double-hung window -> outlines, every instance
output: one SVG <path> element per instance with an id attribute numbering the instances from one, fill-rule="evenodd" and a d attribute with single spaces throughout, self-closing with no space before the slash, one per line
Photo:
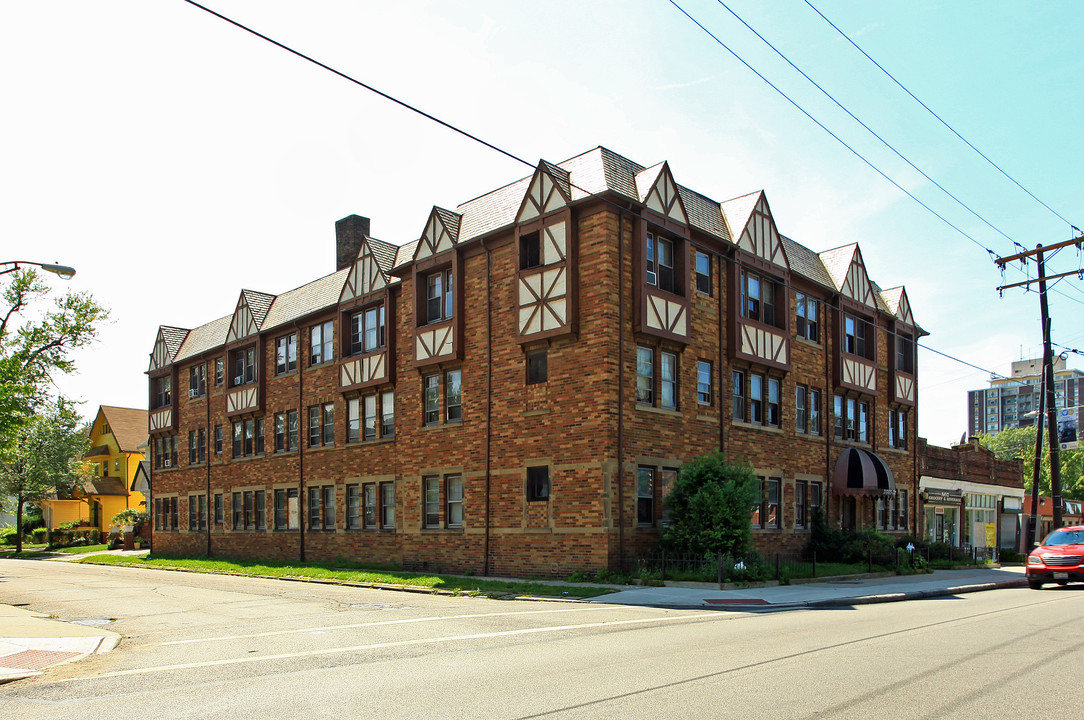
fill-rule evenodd
<path id="1" fill-rule="evenodd" d="M 360 488 L 358 484 L 347 484 L 345 490 L 346 510 L 345 523 L 346 530 L 356 530 L 361 529 L 361 503 Z"/>
<path id="2" fill-rule="evenodd" d="M 777 284 L 770 279 L 748 270 L 741 270 L 739 277 L 740 311 L 743 317 L 769 325 L 776 326 L 778 321 L 776 310 L 776 294 Z"/>
<path id="3" fill-rule="evenodd" d="M 712 405 L 712 366 L 711 361 L 697 360 L 697 401 L 699 405 L 709 406 Z"/>
<path id="4" fill-rule="evenodd" d="M 425 324 L 440 322 L 453 317 L 454 307 L 453 274 L 451 269 L 445 269 L 425 275 L 426 302 L 425 307 Z"/>
<path id="5" fill-rule="evenodd" d="M 440 527 L 440 480 L 439 476 L 427 476 L 423 478 L 424 492 L 424 515 L 426 528 L 436 528 Z"/>
<path id="6" fill-rule="evenodd" d="M 712 293 L 711 258 L 705 253 L 698 250 L 694 251 L 695 277 L 696 290 L 701 293 L 710 296 Z"/>
<path id="7" fill-rule="evenodd" d="M 274 494 L 274 530 L 299 530 L 299 492 L 297 488 L 289 488 L 287 489 L 275 489 Z"/>
<path id="8" fill-rule="evenodd" d="M 812 527 L 813 520 L 815 513 L 820 511 L 821 505 L 822 484 L 818 482 L 800 480 L 795 482 L 795 518 L 794 525 L 795 529 L 808 529 Z"/>
<path id="9" fill-rule="evenodd" d="M 231 364 L 234 374 L 232 380 L 232 387 L 248 384 L 255 382 L 256 372 L 256 349 L 253 347 L 248 347 L 231 352 Z"/>
<path id="10" fill-rule="evenodd" d="M 170 374 L 153 380 L 154 396 L 154 400 L 153 409 L 170 406 L 171 402 L 172 380 Z"/>
<path id="11" fill-rule="evenodd" d="M 310 406 L 308 410 L 308 437 L 309 447 L 315 447 L 334 444 L 334 403 L 327 403 L 322 405 Z"/>
<path id="12" fill-rule="evenodd" d="M 380 431 L 382 437 L 394 437 L 394 391 L 386 391 L 381 394 L 381 427 Z"/>
<path id="13" fill-rule="evenodd" d="M 892 408 L 889 412 L 888 438 L 890 447 L 901 449 L 907 449 L 907 426 L 908 412 L 902 409 Z"/>
<path id="14" fill-rule="evenodd" d="M 297 333 L 293 333 L 276 339 L 276 374 L 282 374 L 295 370 L 297 365 Z"/>
<path id="15" fill-rule="evenodd" d="M 760 477 L 761 499 L 757 506 L 753 508 L 751 524 L 754 529 L 780 529 L 780 521 L 781 478 Z"/>
<path id="16" fill-rule="evenodd" d="M 636 381 L 636 398 L 638 403 L 649 405 L 654 405 L 654 349 L 640 346 L 637 350 Z"/>
<path id="17" fill-rule="evenodd" d="M 222 357 L 216 357 L 214 360 L 214 384 L 217 386 L 222 386 L 224 379 L 224 362 Z"/>
<path id="18" fill-rule="evenodd" d="M 819 301 L 802 293 L 796 293 L 796 333 L 798 337 L 814 342 L 819 342 Z"/>
<path id="19" fill-rule="evenodd" d="M 460 475 L 445 477 L 446 507 L 445 520 L 446 526 L 450 528 L 462 528 L 464 518 L 464 504 L 463 479 Z"/>
<path id="20" fill-rule="evenodd" d="M 660 356 L 661 363 L 660 384 L 660 406 L 669 409 L 676 409 L 678 404 L 678 363 L 676 354 L 661 351 Z"/>
<path id="21" fill-rule="evenodd" d="M 334 322 L 329 320 L 323 323 L 315 325 L 310 328 L 310 365 L 317 365 L 334 360 Z"/>
<path id="22" fill-rule="evenodd" d="M 680 294 L 676 286 L 674 242 L 649 231 L 646 238 L 645 259 L 647 283 L 667 292 Z"/>
<path id="23" fill-rule="evenodd" d="M 745 388 L 746 380 L 746 374 L 742 371 L 732 371 L 732 406 L 733 420 L 737 422 L 746 422 L 746 392 Z"/>
<path id="24" fill-rule="evenodd" d="M 462 373 L 461 369 L 447 370 L 444 377 L 445 381 L 445 412 L 446 422 L 461 422 L 463 418 L 462 397 Z"/>
<path id="25" fill-rule="evenodd" d="M 395 487 L 393 482 L 380 483 L 380 506 L 381 516 L 380 525 L 382 529 L 395 529 Z"/>
<path id="26" fill-rule="evenodd" d="M 359 354 L 371 352 L 381 349 L 386 346 L 386 327 L 385 308 L 384 303 L 368 307 L 352 314 L 350 318 L 351 335 L 350 354 Z"/>
<path id="27" fill-rule="evenodd" d="M 834 438 L 842 440 L 853 440 L 865 443 L 869 442 L 870 403 L 851 397 L 845 397 L 836 394 L 833 399 Z"/>
<path id="28" fill-rule="evenodd" d="M 377 396 L 373 394 L 362 396 L 362 431 L 364 440 L 374 440 L 377 436 Z"/>
<path id="29" fill-rule="evenodd" d="M 547 382 L 548 376 L 548 353 L 546 348 L 529 351 L 525 354 L 526 372 L 526 384 L 537 384 Z"/>
<path id="30" fill-rule="evenodd" d="M 206 429 L 190 430 L 188 435 L 189 449 L 189 465 L 205 463 L 206 459 Z"/>
<path id="31" fill-rule="evenodd" d="M 202 363 L 189 368 L 189 398 L 196 398 L 205 396 L 206 392 L 206 366 Z"/>
<path id="32" fill-rule="evenodd" d="M 910 374 L 914 374 L 914 366 L 915 362 L 914 353 L 914 342 L 913 338 L 910 334 L 900 333 L 895 336 L 896 356 L 896 367 L 897 371 Z"/>
<path id="33" fill-rule="evenodd" d="M 637 471 L 637 525 L 642 526 L 654 526 L 654 503 L 655 467 L 640 466 Z"/>
<path id="34" fill-rule="evenodd" d="M 755 372 L 733 371 L 733 412 L 735 421 L 771 427 L 780 427 L 781 419 L 781 381 L 777 378 L 771 377 Z"/>
<path id="35" fill-rule="evenodd" d="M 275 422 L 275 448 L 276 452 L 296 451 L 298 447 L 298 419 L 296 410 L 292 410 L 282 413 L 277 413 L 274 418 Z"/>
<path id="36" fill-rule="evenodd" d="M 869 359 L 873 359 L 874 342 L 873 325 L 869 322 L 854 315 L 844 314 L 844 351 L 849 354 Z"/>
<path id="37" fill-rule="evenodd" d="M 427 425 L 434 425 L 439 424 L 440 419 L 439 400 L 439 383 L 440 377 L 436 374 L 424 376 L 423 383 L 424 423 Z"/>

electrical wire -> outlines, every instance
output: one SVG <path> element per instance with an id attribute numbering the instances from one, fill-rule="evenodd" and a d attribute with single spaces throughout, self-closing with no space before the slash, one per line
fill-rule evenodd
<path id="1" fill-rule="evenodd" d="M 534 169 L 535 165 L 499 147 L 411 105 L 306 55 L 192 0 L 183 0 L 187 3 L 204 11 L 346 80 L 472 140 L 507 157 Z M 917 346 L 967 366 L 987 373 L 993 377 L 1005 377 L 925 345 L 916 343 Z M 798 106 L 784 94 L 784 97 L 816 123 L 893 184 L 899 186 Z M 727 47 L 722 45 L 747 67 L 771 85 L 765 78 Z M 946 220 L 941 218 L 947 224 L 982 247 L 980 243 L 961 231 Z M 886 335 L 895 338 L 901 334 L 892 329 L 884 328 Z M 624 212 L 623 207 L 605 198 L 598 198 Z M 698 26 L 700 24 L 675 3 L 669 0 Z M 723 261 L 737 263 L 736 259 L 718 255 Z M 786 282 L 778 282 L 782 286 L 793 291 L 795 287 Z M 918 203 L 940 218 L 941 216 L 916 199 Z M 598 196 L 572 184 L 576 188 L 589 195 Z M 996 257 L 994 252 L 984 247 L 987 252 Z M 907 191 L 899 188 L 909 195 Z M 778 92 L 783 93 L 773 86 Z"/>
<path id="2" fill-rule="evenodd" d="M 727 11 L 782 59 L 837 106 L 872 135 L 893 153 L 972 215 L 1016 246 L 1022 248 L 1023 246 L 969 206 L 915 164 L 841 103 L 821 85 L 800 68 L 774 45 L 740 16 L 722 0 L 715 0 Z"/>
<path id="3" fill-rule="evenodd" d="M 1054 215 L 1067 224 L 1079 234 L 1081 230 L 1040 199 L 1011 176 L 979 149 L 964 137 L 907 88 L 821 12 L 808 0 L 803 0 L 809 7 L 891 80 L 951 132 L 1011 182 Z"/>
<path id="4" fill-rule="evenodd" d="M 917 197 L 902 186 L 813 116 L 744 59 L 674 0 L 668 0 L 672 5 L 718 44 L 774 90 L 795 108 L 847 149 L 860 160 L 890 183 L 949 227 L 988 253 L 994 261 L 998 257 L 996 252 L 984 245 Z"/>

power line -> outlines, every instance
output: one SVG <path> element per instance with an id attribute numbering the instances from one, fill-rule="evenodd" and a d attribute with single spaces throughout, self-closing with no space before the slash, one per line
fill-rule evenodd
<path id="1" fill-rule="evenodd" d="M 313 64 L 445 127 L 503 155 L 534 169 L 533 164 L 501 148 L 344 73 L 310 57 L 219 13 L 209 9 L 193 0 L 184 1 Z M 860 158 L 868 165 L 946 223 L 996 257 L 996 253 L 982 245 L 950 223 L 894 182 L 807 113 L 731 50 L 715 38 L 725 48 L 747 67 L 764 80 L 817 124 Z M 919 347 L 996 377 L 1005 377 L 925 345 L 915 343 Z M 623 207 L 605 198 L 598 198 L 623 212 Z M 671 0 L 672 4 L 699 26 L 697 21 Z M 587 194 L 595 197 L 599 196 L 575 185 L 570 185 Z M 886 329 L 886 333 L 893 336 L 899 335 L 895 331 Z M 720 256 L 723 261 L 734 262 L 732 258 Z M 789 289 L 794 289 L 789 283 L 780 283 Z"/>
<path id="2" fill-rule="evenodd" d="M 715 0 L 727 11 L 772 50 L 783 60 L 807 80 L 838 107 L 859 124 L 897 156 L 972 215 L 1015 245 L 1022 248 L 1023 246 L 970 207 L 915 164 L 853 113 L 799 67 L 754 28 L 741 17 L 722 0 Z"/>
<path id="3" fill-rule="evenodd" d="M 954 361 L 989 374 L 992 378 L 1005 379 L 1010 379 L 1005 376 L 986 369 L 942 352 L 920 343 L 919 342 L 918 347 L 934 353 Z"/>
<path id="4" fill-rule="evenodd" d="M 944 126 L 1011 182 L 1045 208 L 1068 225 L 1079 234 L 1080 230 L 1063 216 L 1041 200 L 1007 173 L 984 153 L 964 137 L 900 82 L 890 73 L 859 46 L 838 27 L 822 13 L 808 0 L 804 0 L 808 6 L 881 71 Z"/>
<path id="5" fill-rule="evenodd" d="M 795 108 L 827 133 L 878 174 L 949 227 L 985 251 L 993 258 L 997 258 L 997 253 L 984 245 L 936 211 L 903 187 L 809 113 L 739 55 L 716 35 L 709 30 L 674 0 L 668 0 L 671 4 L 712 39 L 791 104 Z"/>

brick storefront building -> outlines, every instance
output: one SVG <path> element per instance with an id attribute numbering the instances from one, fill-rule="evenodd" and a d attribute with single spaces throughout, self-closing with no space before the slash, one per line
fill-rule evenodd
<path id="1" fill-rule="evenodd" d="M 655 545 L 664 520 L 662 496 L 683 461 L 720 447 L 732 458 L 748 460 L 763 483 L 764 501 L 753 514 L 755 544 L 762 549 L 800 549 L 807 540 L 811 514 L 819 506 L 834 525 L 914 532 L 916 512 L 916 325 L 903 287 L 884 291 L 868 278 L 857 244 L 817 253 L 779 234 L 763 191 L 720 203 L 677 184 L 666 162 L 647 169 L 602 147 L 558 164 L 541 161 L 533 175 L 458 206 L 454 211 L 434 207 L 417 241 L 400 246 L 373 239 L 368 219 L 352 215 L 336 223 L 338 272 L 276 296 L 243 289 L 233 313 L 194 329 L 160 327 L 149 373 L 155 548 L 159 552 L 290 559 L 346 559 L 493 574 L 533 574 L 613 567 Z"/>

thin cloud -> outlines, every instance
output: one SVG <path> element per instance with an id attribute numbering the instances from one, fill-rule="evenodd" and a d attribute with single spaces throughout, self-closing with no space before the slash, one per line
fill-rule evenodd
<path id="1" fill-rule="evenodd" d="M 712 81 L 718 77 L 716 74 L 698 79 L 683 83 L 677 83 L 661 86 L 657 88 L 660 91 L 665 91 L 690 87 Z"/>

